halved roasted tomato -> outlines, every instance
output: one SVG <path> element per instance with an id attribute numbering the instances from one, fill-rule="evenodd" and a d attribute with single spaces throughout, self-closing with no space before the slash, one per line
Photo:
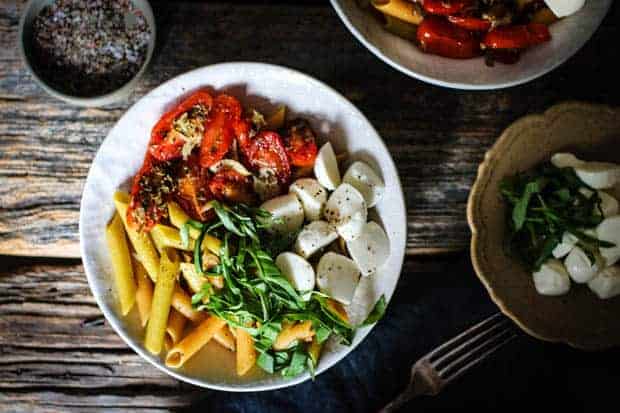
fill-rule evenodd
<path id="1" fill-rule="evenodd" d="M 247 157 L 251 168 L 255 170 L 268 169 L 274 172 L 280 183 L 286 183 L 290 180 L 291 170 L 289 160 L 284 146 L 280 137 L 276 132 L 268 131 L 263 131 L 256 136 L 249 145 L 247 151 Z"/>
<path id="2" fill-rule="evenodd" d="M 211 109 L 213 102 L 211 95 L 205 90 L 201 89 L 192 94 L 171 110 L 164 114 L 152 129 L 149 147 L 149 152 L 156 160 L 165 161 L 172 160 L 181 157 L 183 153 L 183 147 L 189 142 L 199 143 L 204 131 L 204 123 L 208 113 Z"/>
<path id="3" fill-rule="evenodd" d="M 156 224 L 160 222 L 163 218 L 167 216 L 167 203 L 176 187 L 176 183 L 174 177 L 175 167 L 172 163 L 155 160 L 148 152 L 144 162 L 140 170 L 134 178 L 130 194 L 130 201 L 126 217 L 129 225 L 141 231 L 148 231 Z"/>
<path id="4" fill-rule="evenodd" d="M 417 38 L 422 50 L 429 53 L 451 58 L 465 59 L 477 56 L 481 54 L 479 39 L 469 31 L 451 23 L 443 18 L 432 16 L 427 16 L 419 26 L 417 32 Z"/>
<path id="5" fill-rule="evenodd" d="M 200 164 L 203 168 L 207 168 L 214 164 L 223 158 L 230 148 L 236 133 L 235 129 L 241 118 L 242 109 L 239 101 L 230 95 L 220 94 L 214 99 L 212 112 L 205 126 L 205 133 L 201 143 L 200 152 Z"/>
<path id="6" fill-rule="evenodd" d="M 543 24 L 534 23 L 530 23 L 526 25 L 501 26 L 489 31 L 485 36 L 483 42 L 486 47 L 493 49 L 523 49 L 551 40 L 551 35 L 547 26 Z"/>
<path id="7" fill-rule="evenodd" d="M 180 169 L 177 180 L 177 184 L 176 199 L 182 207 L 192 218 L 200 220 L 206 220 L 207 216 L 206 211 L 206 204 L 213 198 L 208 186 L 208 171 L 200 167 L 198 158 L 194 154 L 188 160 Z"/>
<path id="8" fill-rule="evenodd" d="M 254 204 L 256 197 L 252 187 L 251 177 L 245 176 L 231 168 L 222 168 L 212 176 L 209 182 L 209 188 L 214 197 L 219 200 L 237 202 L 248 204 Z"/>
<path id="9" fill-rule="evenodd" d="M 283 138 L 283 142 L 285 147 L 286 152 L 290 160 L 291 165 L 301 167 L 313 166 L 318 152 L 315 135 L 307 121 L 302 119 L 295 119 L 290 124 L 286 134 Z"/>
<path id="10" fill-rule="evenodd" d="M 423 8 L 427 13 L 436 15 L 440 15 L 444 16 L 453 15 L 459 13 L 472 4 L 472 0 L 424 0 L 423 4 Z"/>

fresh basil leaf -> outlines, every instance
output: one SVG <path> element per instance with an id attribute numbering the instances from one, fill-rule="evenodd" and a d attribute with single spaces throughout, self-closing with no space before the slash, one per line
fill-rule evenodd
<path id="1" fill-rule="evenodd" d="M 386 310 L 387 304 L 386 300 L 384 295 L 380 295 L 382 296 L 378 299 L 373 308 L 367 317 L 361 325 L 361 326 L 365 326 L 373 324 L 380 320 L 383 316 Z"/>
<path id="2" fill-rule="evenodd" d="M 512 217 L 515 229 L 516 231 L 520 230 L 525 222 L 527 211 L 531 198 L 534 194 L 538 193 L 540 189 L 538 181 L 534 181 L 527 184 L 521 197 L 517 202 L 513 210 Z"/>
<path id="3" fill-rule="evenodd" d="M 273 374 L 275 370 L 274 371 L 275 365 L 275 361 L 273 356 L 265 352 L 259 355 L 256 361 L 257 365 L 261 368 L 268 373 Z"/>

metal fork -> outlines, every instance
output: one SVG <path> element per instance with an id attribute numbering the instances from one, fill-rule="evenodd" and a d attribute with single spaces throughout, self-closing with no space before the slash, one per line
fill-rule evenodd
<path id="1" fill-rule="evenodd" d="M 436 348 L 421 358 L 412 366 L 409 384 L 405 390 L 378 413 L 390 413 L 395 412 L 406 403 L 415 397 L 423 395 L 436 395 L 447 385 L 484 360 L 519 335 L 517 330 L 512 322 L 500 313 L 496 313 Z"/>

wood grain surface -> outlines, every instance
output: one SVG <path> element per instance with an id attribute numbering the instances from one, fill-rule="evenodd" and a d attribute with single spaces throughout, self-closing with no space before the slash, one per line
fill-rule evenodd
<path id="1" fill-rule="evenodd" d="M 158 48 L 150 69 L 129 101 L 107 109 L 78 109 L 48 96 L 34 83 L 19 59 L 16 40 L 21 2 L 6 0 L 0 12 L 0 253 L 17 255 L 79 257 L 77 224 L 82 186 L 94 154 L 109 130 L 130 104 L 167 79 L 191 69 L 223 61 L 261 61 L 284 65 L 303 71 L 324 81 L 343 93 L 364 112 L 386 141 L 399 169 L 407 200 L 409 224 L 408 253 L 423 253 L 467 248 L 469 233 L 465 220 L 465 203 L 478 166 L 485 152 L 504 128 L 524 114 L 542 111 L 550 105 L 566 99 L 583 99 L 612 104 L 620 103 L 620 96 L 615 92 L 617 66 L 609 63 L 618 57 L 618 47 L 605 47 L 605 39 L 616 39 L 620 36 L 618 7 L 614 7 L 601 29 L 579 54 L 552 74 L 523 86 L 495 92 L 466 92 L 434 87 L 409 78 L 388 67 L 362 47 L 346 30 L 330 7 L 324 4 L 285 5 L 281 3 L 248 4 L 165 2 L 154 4 L 159 30 Z"/>

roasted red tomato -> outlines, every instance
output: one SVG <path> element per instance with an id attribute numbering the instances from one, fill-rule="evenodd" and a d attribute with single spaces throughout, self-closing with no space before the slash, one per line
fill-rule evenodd
<path id="1" fill-rule="evenodd" d="M 279 183 L 285 183 L 289 181 L 291 174 L 291 168 L 285 148 L 280 137 L 276 132 L 265 131 L 258 134 L 248 147 L 247 152 L 248 161 L 251 167 L 256 170 L 263 168 L 271 169 L 278 178 Z"/>
<path id="2" fill-rule="evenodd" d="M 229 95 L 221 94 L 214 99 L 212 112 L 205 126 L 205 133 L 201 143 L 200 154 L 200 164 L 203 168 L 207 168 L 222 159 L 229 150 L 235 135 L 235 127 L 240 120 L 242 111 L 240 102 L 235 98 Z"/>
<path id="3" fill-rule="evenodd" d="M 176 200 L 181 206 L 192 218 L 204 221 L 207 217 L 204 211 L 207 202 L 213 199 L 208 187 L 208 171 L 200 167 L 198 158 L 195 155 L 188 158 L 187 162 L 181 166 L 178 176 L 177 183 Z"/>
<path id="4" fill-rule="evenodd" d="M 448 21 L 455 25 L 467 30 L 472 31 L 487 32 L 491 27 L 491 22 L 488 20 L 474 17 L 466 16 L 447 16 Z"/>
<path id="5" fill-rule="evenodd" d="M 546 24 L 531 23 L 527 25 L 505 26 L 501 26 L 488 32 L 484 38 L 483 42 L 486 47 L 493 49 L 522 49 L 548 41 L 552 38 Z"/>
<path id="6" fill-rule="evenodd" d="M 423 4 L 423 8 L 427 13 L 436 15 L 440 15 L 444 16 L 453 15 L 461 12 L 468 6 L 472 4 L 472 0 L 424 0 Z"/>
<path id="7" fill-rule="evenodd" d="M 430 16 L 425 18 L 418 28 L 417 34 L 417 38 L 421 48 L 426 52 L 435 54 L 446 57 L 463 59 L 470 58 L 480 55 L 480 45 L 478 39 L 469 31 L 455 25 L 442 18 Z"/>
<path id="8" fill-rule="evenodd" d="M 240 202 L 247 204 L 253 204 L 256 199 L 252 186 L 252 182 L 250 178 L 242 175 L 233 169 L 225 168 L 218 171 L 209 181 L 209 188 L 215 198 L 224 201 Z"/>
<path id="9" fill-rule="evenodd" d="M 315 135 L 308 122 L 302 119 L 296 119 L 291 122 L 286 134 L 283 138 L 283 142 L 285 147 L 286 152 L 290 160 L 291 165 L 303 167 L 313 166 L 318 152 Z"/>
<path id="10" fill-rule="evenodd" d="M 152 130 L 149 151 L 154 158 L 161 161 L 167 161 L 181 157 L 183 146 L 189 141 L 200 142 L 200 138 L 204 131 L 204 121 L 213 104 L 213 100 L 210 94 L 205 90 L 198 90 L 174 108 L 162 116 Z M 188 115 L 182 118 L 184 114 Z"/>
<path id="11" fill-rule="evenodd" d="M 127 220 L 130 226 L 143 231 L 148 231 L 163 218 L 167 216 L 167 203 L 176 188 L 176 183 L 174 177 L 174 166 L 169 162 L 162 162 L 154 159 L 148 154 L 140 170 L 134 178 L 130 196 L 130 203 L 127 212 Z"/>

